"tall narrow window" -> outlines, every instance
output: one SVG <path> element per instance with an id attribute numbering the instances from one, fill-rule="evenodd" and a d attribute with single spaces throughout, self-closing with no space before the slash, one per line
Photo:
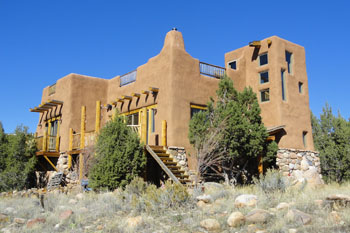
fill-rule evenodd
<path id="1" fill-rule="evenodd" d="M 266 53 L 259 56 L 259 64 L 260 66 L 268 64 L 268 54 Z"/>
<path id="2" fill-rule="evenodd" d="M 265 90 L 261 90 L 260 93 L 261 98 L 261 102 L 265 102 L 270 100 L 269 89 L 263 89 Z"/>
<path id="3" fill-rule="evenodd" d="M 156 109 L 151 109 L 151 119 L 152 123 L 151 128 L 151 132 L 154 133 L 155 131 L 155 119 Z"/>
<path id="4" fill-rule="evenodd" d="M 302 136 L 303 144 L 306 149 L 307 146 L 307 140 L 306 135 L 307 137 L 307 131 L 303 131 Z"/>
<path id="5" fill-rule="evenodd" d="M 261 72 L 260 75 L 260 84 L 266 83 L 269 82 L 269 75 L 268 71 L 264 71 L 266 72 Z"/>
<path id="6" fill-rule="evenodd" d="M 286 96 L 285 83 L 285 70 L 282 69 L 281 72 L 281 80 L 282 96 L 282 100 L 286 100 Z"/>
<path id="7" fill-rule="evenodd" d="M 303 84 L 304 83 L 300 82 L 298 84 L 299 93 L 301 93 L 302 95 L 303 91 Z"/>
<path id="8" fill-rule="evenodd" d="M 285 51 L 285 56 L 288 68 L 288 73 L 291 74 L 292 72 L 292 66 L 293 54 L 291 52 Z"/>

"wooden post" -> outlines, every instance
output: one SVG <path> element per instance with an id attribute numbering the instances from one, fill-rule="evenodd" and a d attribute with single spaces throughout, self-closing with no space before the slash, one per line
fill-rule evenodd
<path id="1" fill-rule="evenodd" d="M 43 137 L 43 151 L 47 151 L 47 132 L 45 129 Z"/>
<path id="2" fill-rule="evenodd" d="M 72 151 L 73 149 L 73 130 L 71 127 L 69 130 L 69 149 L 67 150 Z M 68 154 L 68 169 L 70 169 L 72 165 L 72 155 L 70 154 Z"/>
<path id="3" fill-rule="evenodd" d="M 141 110 L 141 143 L 142 141 L 145 145 L 147 142 L 147 109 L 145 108 Z"/>
<path id="4" fill-rule="evenodd" d="M 96 101 L 96 114 L 95 129 L 95 133 L 98 134 L 100 129 L 100 125 L 101 111 L 101 101 Z"/>
<path id="5" fill-rule="evenodd" d="M 60 126 L 60 119 L 58 119 L 57 122 L 57 127 L 56 140 L 56 144 L 55 149 L 56 147 L 56 152 L 59 152 L 60 138 L 59 134 Z"/>
<path id="6" fill-rule="evenodd" d="M 79 156 L 79 179 L 80 181 L 83 177 L 83 168 L 84 164 L 83 151 L 85 144 L 85 119 L 86 107 L 84 106 L 82 106 L 81 111 L 81 131 L 80 146 L 81 152 Z"/>
<path id="7" fill-rule="evenodd" d="M 163 120 L 162 123 L 162 146 L 166 147 L 167 145 L 167 124 L 166 120 Z"/>
<path id="8" fill-rule="evenodd" d="M 48 127 L 46 141 L 46 150 L 44 151 L 49 151 L 50 143 L 51 129 L 51 120 L 48 120 Z"/>
<path id="9" fill-rule="evenodd" d="M 258 170 L 259 174 L 263 174 L 263 166 L 262 155 L 259 155 L 258 158 Z"/>

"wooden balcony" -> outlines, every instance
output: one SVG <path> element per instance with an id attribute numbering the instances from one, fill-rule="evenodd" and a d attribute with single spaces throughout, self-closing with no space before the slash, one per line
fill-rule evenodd
<path id="1" fill-rule="evenodd" d="M 36 155 L 38 156 L 43 155 L 55 157 L 58 157 L 59 155 L 60 138 L 59 136 L 55 136 L 49 135 L 44 134 L 44 136 L 40 136 L 35 138 L 37 149 Z"/>

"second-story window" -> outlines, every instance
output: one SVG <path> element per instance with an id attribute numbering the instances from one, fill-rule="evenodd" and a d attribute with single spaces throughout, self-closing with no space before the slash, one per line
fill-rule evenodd
<path id="1" fill-rule="evenodd" d="M 266 53 L 259 55 L 259 65 L 262 66 L 268 64 L 268 54 Z"/>
<path id="2" fill-rule="evenodd" d="M 261 72 L 260 75 L 260 84 L 263 84 L 269 82 L 269 75 L 268 71 L 263 71 L 265 72 Z"/>

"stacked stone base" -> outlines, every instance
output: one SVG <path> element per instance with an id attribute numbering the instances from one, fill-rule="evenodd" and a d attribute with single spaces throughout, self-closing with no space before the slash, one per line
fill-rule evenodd
<path id="1" fill-rule="evenodd" d="M 319 153 L 314 151 L 300 150 L 296 149 L 284 148 L 280 148 L 277 153 L 276 164 L 284 176 L 290 176 L 298 180 L 304 179 L 309 182 L 316 183 L 318 184 L 323 183 L 322 179 L 320 163 Z"/>

